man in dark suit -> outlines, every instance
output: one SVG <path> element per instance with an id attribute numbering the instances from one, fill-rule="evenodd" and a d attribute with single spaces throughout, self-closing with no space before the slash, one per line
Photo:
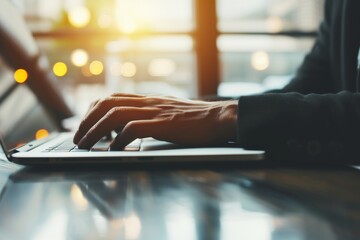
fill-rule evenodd
<path id="1" fill-rule="evenodd" d="M 360 158 L 360 96 L 357 92 L 356 74 L 357 68 L 356 64 L 360 43 L 360 0 L 327 0 L 325 4 L 325 17 L 320 27 L 316 43 L 311 51 L 305 58 L 294 79 L 283 89 L 259 95 L 241 97 L 235 101 L 209 102 L 126 94 L 116 94 L 97 102 L 81 123 L 73 141 L 81 147 L 89 148 L 110 131 L 116 129 L 121 130 L 113 142 L 111 148 L 120 149 L 135 139 L 149 136 L 162 140 L 188 145 L 213 145 L 235 140 L 243 148 L 266 150 L 268 157 L 277 160 L 300 161 L 305 160 L 344 161 L 355 161 Z"/>

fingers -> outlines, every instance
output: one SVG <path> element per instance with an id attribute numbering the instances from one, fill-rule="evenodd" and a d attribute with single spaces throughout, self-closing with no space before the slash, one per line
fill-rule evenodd
<path id="1" fill-rule="evenodd" d="M 103 137 L 115 130 L 120 130 L 120 132 L 114 141 L 111 147 L 114 149 L 119 149 L 125 146 L 129 143 L 137 138 L 148 137 L 152 137 L 164 140 L 173 141 L 181 139 L 177 134 L 171 134 L 165 129 L 174 129 L 170 127 L 177 126 L 175 130 L 180 126 L 175 123 L 187 124 L 183 119 L 183 114 L 187 112 L 191 116 L 199 110 L 206 109 L 208 104 L 201 101 L 196 101 L 184 100 L 167 97 L 147 97 L 143 95 L 118 93 L 96 102 L 80 124 L 79 128 L 74 137 L 74 142 L 81 148 L 90 148 Z M 165 122 L 166 118 L 171 122 Z M 179 136 L 185 133 L 179 132 Z M 199 114 L 200 117 L 205 114 Z"/>
<path id="2" fill-rule="evenodd" d="M 136 120 L 138 121 L 133 121 L 129 123 L 123 128 L 122 132 L 118 134 L 111 144 L 110 147 L 111 150 L 120 150 L 133 141 L 138 138 L 155 137 L 153 138 L 161 139 L 164 132 L 162 129 L 162 120 Z"/>
<path id="3" fill-rule="evenodd" d="M 124 93 L 114 93 L 110 96 L 115 97 L 127 97 L 142 98 L 146 96 L 144 95 L 136 94 Z"/>
<path id="4" fill-rule="evenodd" d="M 154 117 L 157 113 L 159 109 L 153 108 L 146 108 L 124 107 L 114 107 L 106 114 L 94 125 L 87 131 L 78 143 L 78 148 L 86 148 L 86 149 L 90 148 L 100 140 L 103 136 L 107 135 L 111 131 L 126 125 L 130 122 L 135 121 L 141 119 L 150 119 Z"/>
<path id="5" fill-rule="evenodd" d="M 145 104 L 137 97 L 110 97 L 97 102 L 84 118 L 79 126 L 78 130 L 75 134 L 73 140 L 75 144 L 78 144 L 79 142 L 89 130 L 93 126 L 114 107 L 123 106 L 141 107 Z"/>

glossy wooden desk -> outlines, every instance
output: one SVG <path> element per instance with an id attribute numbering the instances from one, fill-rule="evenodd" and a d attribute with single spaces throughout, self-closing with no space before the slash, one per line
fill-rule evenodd
<path id="1" fill-rule="evenodd" d="M 215 169 L 182 170 L 176 169 L 146 170 L 115 170 L 63 171 L 41 172 L 28 170 L 12 173 L 17 168 L 9 169 L 2 167 L 0 171 L 4 186 L 1 193 L 0 206 L 0 239 L 40 239 L 152 239 L 156 240 L 169 239 L 181 240 L 204 239 L 241 239 L 258 240 L 275 239 L 280 240 L 323 239 L 328 240 L 337 239 L 341 240 L 360 239 L 360 170 L 344 167 L 329 168 L 259 167 L 243 167 L 228 169 Z"/>

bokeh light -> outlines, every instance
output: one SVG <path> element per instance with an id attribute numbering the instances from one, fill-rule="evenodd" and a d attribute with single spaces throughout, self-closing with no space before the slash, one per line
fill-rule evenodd
<path id="1" fill-rule="evenodd" d="M 269 57 L 268 53 L 267 53 L 263 51 L 257 51 L 252 54 L 251 61 L 252 66 L 255 70 L 259 71 L 263 71 L 267 69 L 269 67 L 270 63 Z"/>
<path id="2" fill-rule="evenodd" d="M 123 77 L 127 77 L 128 78 L 133 77 L 135 76 L 137 72 L 137 68 L 135 64 L 131 62 L 126 62 L 121 65 L 121 74 Z"/>
<path id="3" fill-rule="evenodd" d="M 112 19 L 110 15 L 106 14 L 102 14 L 98 17 L 97 22 L 97 23 L 99 27 L 104 29 L 105 28 L 109 28 L 112 24 Z"/>
<path id="4" fill-rule="evenodd" d="M 274 16 L 270 16 L 266 21 L 267 30 L 270 32 L 276 33 L 277 32 L 281 32 L 283 29 L 283 21 L 280 17 Z"/>
<path id="5" fill-rule="evenodd" d="M 164 1 L 156 3 L 152 1 L 117 0 L 116 2 L 114 18 L 114 22 L 118 27 L 120 31 L 126 34 L 142 34 L 147 32 L 150 30 L 154 30 L 164 24 L 163 20 L 171 19 L 175 16 L 179 16 L 177 15 L 184 10 L 182 9 L 175 13 L 169 13 L 171 11 L 169 8 L 169 1 Z M 177 11 L 179 7 L 175 7 L 171 10 Z M 184 5 L 181 3 L 182 7 Z M 162 15 L 165 13 L 167 15 Z M 166 11 L 170 10 L 169 12 Z"/>
<path id="6" fill-rule="evenodd" d="M 53 71 L 54 75 L 59 76 L 57 77 L 62 77 L 66 75 L 68 70 L 66 64 L 62 62 L 59 62 L 55 63 L 53 67 Z"/>
<path id="7" fill-rule="evenodd" d="M 44 129 L 39 129 L 35 134 L 35 139 L 37 140 L 47 137 L 49 134 L 48 130 Z"/>
<path id="8" fill-rule="evenodd" d="M 69 10 L 68 15 L 68 19 L 71 25 L 77 28 L 81 28 L 87 26 L 89 23 L 91 19 L 91 15 L 89 9 L 83 6 L 78 6 Z"/>
<path id="9" fill-rule="evenodd" d="M 170 59 L 160 58 L 158 59 L 153 59 L 150 63 L 148 69 L 149 76 L 150 75 L 156 77 L 163 77 L 168 76 L 174 73 L 176 69 L 176 65 L 174 61 Z"/>
<path id="10" fill-rule="evenodd" d="M 138 29 L 138 27 L 136 23 L 132 21 L 125 20 L 123 21 L 119 23 L 118 22 L 119 28 L 122 32 L 126 34 L 130 34 L 135 33 Z"/>
<path id="11" fill-rule="evenodd" d="M 24 69 L 17 69 L 14 73 L 14 78 L 16 82 L 22 84 L 20 83 L 24 83 L 26 82 L 28 78 L 28 74 L 26 70 Z"/>
<path id="12" fill-rule="evenodd" d="M 100 75 L 103 71 L 104 67 L 102 62 L 95 60 L 90 63 L 89 69 L 91 74 L 96 75 Z"/>
<path id="13" fill-rule="evenodd" d="M 81 49 L 75 49 L 71 54 L 71 61 L 75 66 L 80 67 L 81 67 L 87 64 L 89 58 L 88 54 L 85 50 Z"/>
<path id="14" fill-rule="evenodd" d="M 119 77 L 122 75 L 121 68 L 122 70 L 122 66 L 121 62 L 115 62 L 111 64 L 110 68 L 110 72 L 112 76 Z"/>

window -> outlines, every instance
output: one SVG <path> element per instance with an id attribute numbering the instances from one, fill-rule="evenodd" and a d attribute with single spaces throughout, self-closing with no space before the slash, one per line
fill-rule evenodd
<path id="1" fill-rule="evenodd" d="M 256 93 L 275 88 L 281 88 L 289 81 L 301 63 L 304 56 L 313 44 L 314 38 L 319 24 L 322 18 L 323 4 L 323 0 L 256 0 L 252 1 L 238 0 L 217 0 L 218 31 L 221 33 L 217 40 L 218 49 L 220 53 L 221 69 L 221 82 L 218 90 L 218 94 L 224 96 L 235 96 Z"/>

